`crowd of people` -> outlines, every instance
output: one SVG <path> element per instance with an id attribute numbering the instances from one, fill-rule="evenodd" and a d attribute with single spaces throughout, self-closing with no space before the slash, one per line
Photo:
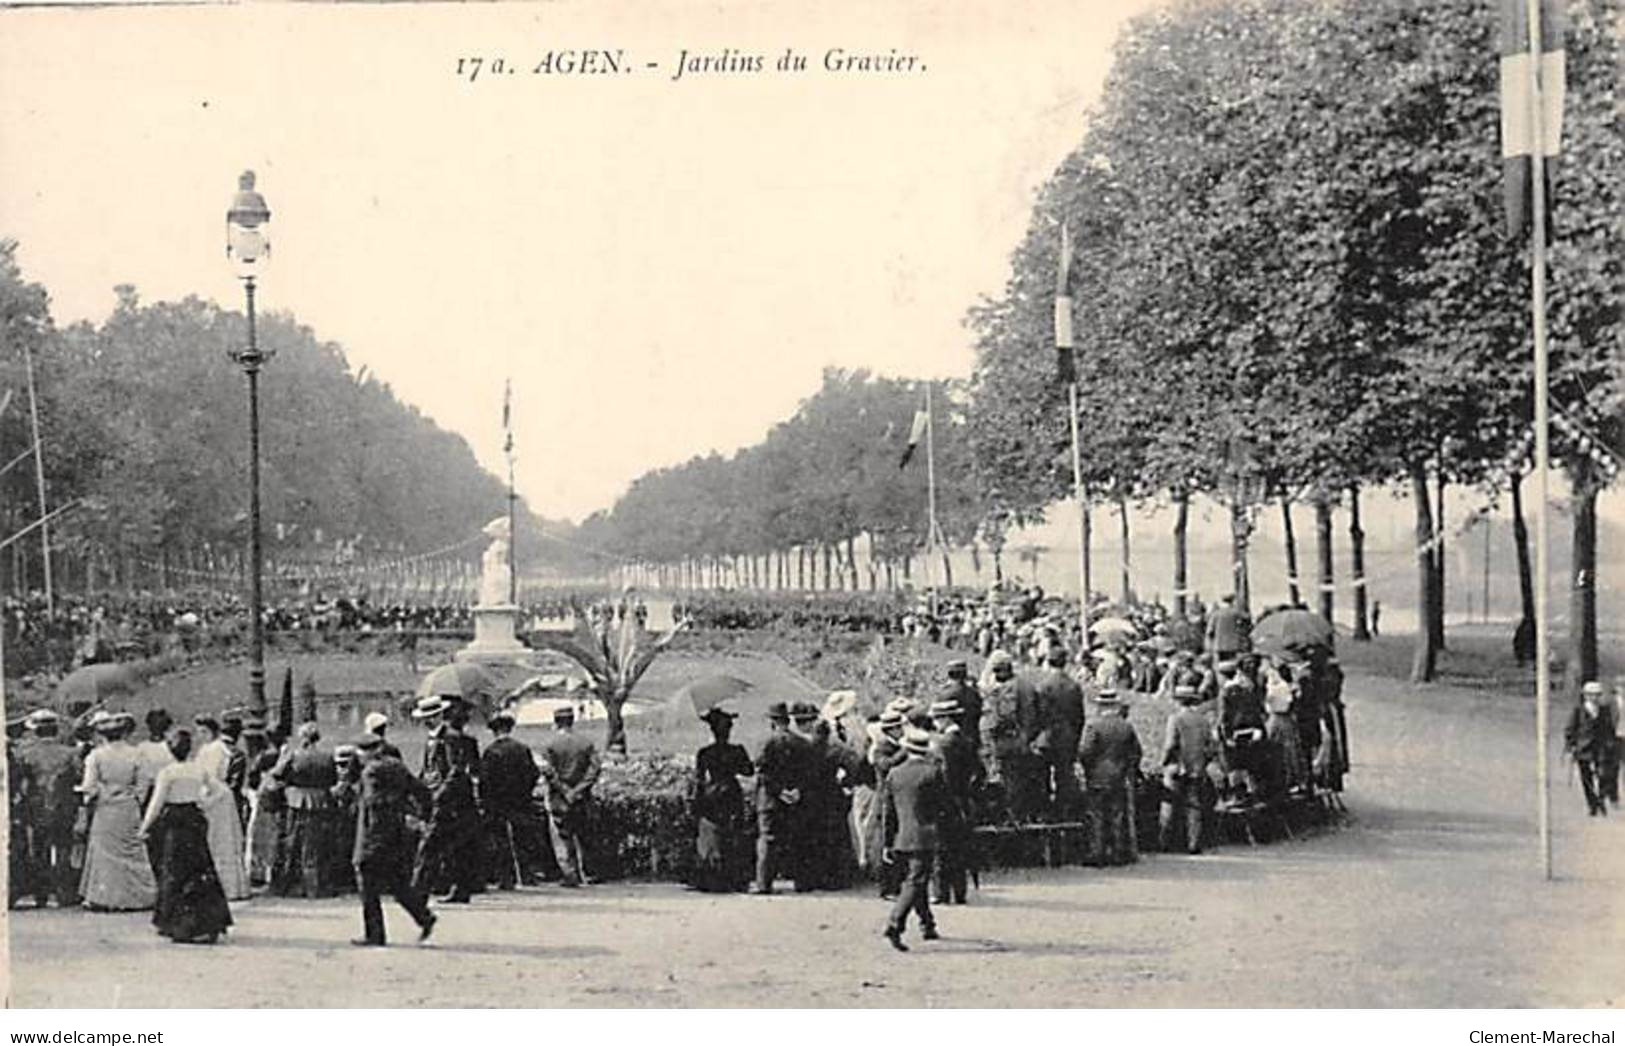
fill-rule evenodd
<path id="1" fill-rule="evenodd" d="M 1350 766 L 1342 672 L 1328 642 L 1255 649 L 1250 618 L 1227 598 L 1198 621 L 1143 607 L 1093 645 L 1071 643 L 1065 613 L 1031 589 L 1004 603 L 963 601 L 930 619 L 973 622 L 968 654 L 980 654 L 986 628 L 996 637 L 974 679 L 969 656 L 949 662 L 939 686 L 860 716 L 855 691 L 834 691 L 822 705 L 775 703 L 766 710 L 772 733 L 754 754 L 731 740 L 737 714 L 724 702 L 704 709 L 714 740 L 696 754 L 689 802 L 696 831 L 694 889 L 772 894 L 787 880 L 798 892 L 846 888 L 866 875 L 893 904 L 884 933 L 898 949 L 911 916 L 928 939 L 935 934 L 935 905 L 964 903 L 981 862 L 983 835 L 1037 826 L 1080 830 L 1095 865 L 1129 864 L 1140 854 L 1137 795 L 1157 797 L 1157 848 L 1198 853 L 1213 839 L 1218 814 L 1266 809 L 1318 797 L 1334 802 Z M 157 931 L 179 942 L 214 941 L 231 926 L 231 905 L 261 888 L 276 896 L 360 895 L 363 946 L 386 943 L 381 897 L 394 895 L 426 939 L 437 918 L 429 903 L 465 904 L 486 890 L 552 882 L 571 888 L 587 882 L 592 839 L 592 793 L 601 765 L 592 742 L 573 731 L 574 709 L 559 707 L 552 735 L 535 750 L 514 738 L 510 712 L 489 715 L 484 749 L 471 730 L 471 705 L 428 696 L 412 712 L 431 727 L 420 768 L 408 771 L 380 713 L 367 716 L 361 736 L 330 746 L 315 722 L 272 727 L 242 708 L 177 727 L 161 709 L 148 713 L 140 742 L 133 715 L 99 709 L 71 721 L 46 708 L 31 713 L 9 740 L 12 802 L 11 903 L 152 911 Z M 1623 692 L 1609 699 L 1591 682 L 1565 732 L 1593 815 L 1618 803 Z M 1125 696 L 1160 692 L 1175 703 L 1158 738 L 1142 739 L 1128 718 Z M 647 615 L 636 598 L 573 603 L 567 611 L 600 623 Z M 899 625 L 919 629 L 923 618 L 905 608 Z"/>
<path id="2" fill-rule="evenodd" d="M 257 886 L 276 896 L 328 897 L 358 892 L 363 907 L 363 945 L 385 944 L 380 897 L 391 893 L 412 914 L 425 938 L 434 924 L 426 899 L 437 894 L 443 903 L 468 903 L 476 892 L 552 880 L 570 888 L 585 882 L 582 833 L 600 763 L 591 742 L 573 733 L 573 709 L 559 709 L 552 738 L 536 754 L 512 738 L 513 715 L 500 711 L 487 720 L 493 738 L 483 751 L 468 729 L 472 709 L 464 702 L 432 697 L 419 701 L 413 716 L 432 724 L 419 773 L 409 773 L 388 737 L 389 719 L 378 712 L 367 718 L 362 736 L 336 746 L 325 745 L 317 722 L 270 729 L 249 711 L 234 710 L 177 727 L 161 708 L 147 714 L 139 743 L 133 714 L 97 710 L 70 722 L 48 708 L 33 711 L 8 733 L 11 809 L 10 902 L 116 911 L 152 911 L 156 930 L 180 943 L 213 942 L 231 925 L 229 902 L 247 899 Z"/>

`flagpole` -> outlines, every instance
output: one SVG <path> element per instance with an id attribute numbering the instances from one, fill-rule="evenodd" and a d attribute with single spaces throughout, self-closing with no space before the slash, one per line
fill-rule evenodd
<path id="1" fill-rule="evenodd" d="M 1079 541 L 1078 545 L 1080 636 L 1080 655 L 1088 650 L 1090 573 L 1088 550 L 1089 518 L 1090 508 L 1082 476 L 1078 413 L 1078 384 L 1075 380 L 1069 383 L 1069 410 L 1072 466 L 1074 482 L 1074 494 L 1079 508 Z"/>
<path id="2" fill-rule="evenodd" d="M 1089 505 L 1082 476 L 1079 428 L 1078 385 L 1074 348 L 1070 286 L 1071 249 L 1068 225 L 1062 221 L 1054 309 L 1054 341 L 1060 375 L 1068 386 L 1069 425 L 1075 498 L 1079 511 L 1079 541 L 1078 545 L 1080 662 L 1088 650 L 1090 581 L 1089 556 Z"/>
<path id="3" fill-rule="evenodd" d="M 517 569 L 516 493 L 514 478 L 514 461 L 511 419 L 511 377 L 505 384 L 503 417 L 504 431 L 504 447 L 508 473 L 509 568 L 510 576 L 510 605 L 518 606 Z"/>
<path id="4" fill-rule="evenodd" d="M 928 542 L 927 567 L 930 590 L 930 611 L 933 618 L 937 617 L 938 599 L 934 562 L 937 549 L 938 526 L 937 521 L 934 458 L 934 413 L 932 401 L 932 386 L 934 382 L 928 380 L 926 392 L 926 433 L 928 488 Z"/>
<path id="5" fill-rule="evenodd" d="M 1543 877 L 1549 881 L 1553 876 L 1548 755 L 1550 678 L 1548 582 L 1549 578 L 1549 540 L 1548 517 L 1549 479 L 1549 381 L 1546 320 L 1546 204 L 1540 70 L 1543 47 L 1540 25 L 1540 0 L 1526 0 L 1530 58 L 1529 64 L 1530 148 L 1530 195 L 1533 203 L 1531 283 L 1534 348 L 1534 416 L 1537 483 L 1535 608 L 1536 616 L 1536 704 L 1538 823 Z"/>
<path id="6" fill-rule="evenodd" d="M 46 489 L 33 360 L 31 348 L 25 336 L 21 343 L 24 351 L 28 395 L 34 448 L 34 459 L 39 510 L 42 520 L 48 517 Z M 42 524 L 41 530 L 43 577 L 47 618 L 54 616 L 54 592 L 49 531 L 48 527 Z"/>

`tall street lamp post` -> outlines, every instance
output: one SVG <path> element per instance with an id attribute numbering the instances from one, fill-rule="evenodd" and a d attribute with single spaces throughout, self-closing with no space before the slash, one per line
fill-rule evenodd
<path id="1" fill-rule="evenodd" d="M 255 190 L 255 174 L 247 170 L 239 177 L 239 188 L 227 213 L 227 256 L 234 262 L 246 296 L 247 348 L 228 350 L 228 354 L 243 370 L 247 378 L 249 410 L 250 468 L 250 589 L 251 641 L 249 683 L 251 708 L 262 717 L 266 711 L 263 625 L 258 384 L 259 369 L 272 355 L 261 351 L 257 342 L 255 299 L 257 271 L 271 252 L 267 228 L 271 215 L 264 197 Z"/>

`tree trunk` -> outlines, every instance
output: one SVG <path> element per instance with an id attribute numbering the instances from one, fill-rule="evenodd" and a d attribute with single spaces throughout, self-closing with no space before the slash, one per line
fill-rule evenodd
<path id="1" fill-rule="evenodd" d="M 1002 556 L 1002 540 L 1000 543 L 992 546 L 991 550 L 994 578 L 995 585 L 1002 585 L 1003 581 Z"/>
<path id="2" fill-rule="evenodd" d="M 1445 503 L 1446 481 L 1441 465 L 1436 490 L 1437 507 L 1434 516 L 1434 532 L 1438 539 L 1433 549 L 1434 578 L 1434 600 L 1429 621 L 1432 642 L 1439 651 L 1445 650 L 1445 609 L 1446 605 L 1445 562 L 1447 551 L 1445 539 L 1446 530 Z"/>
<path id="3" fill-rule="evenodd" d="M 1434 531 L 1425 464 L 1417 461 L 1410 466 L 1410 474 L 1415 515 L 1416 556 L 1418 575 L 1418 621 L 1410 680 L 1418 683 L 1435 679 L 1438 650 L 1430 624 L 1430 618 L 1435 602 L 1437 573 L 1431 560 L 1431 543 Z"/>
<path id="4" fill-rule="evenodd" d="M 944 590 L 951 590 L 954 584 L 949 548 L 945 545 L 939 546 L 944 572 L 944 582 L 943 586 Z"/>
<path id="5" fill-rule="evenodd" d="M 806 590 L 806 565 L 807 551 L 804 545 L 797 545 L 797 588 L 802 591 Z"/>
<path id="6" fill-rule="evenodd" d="M 1364 532 L 1361 524 L 1360 505 L 1360 490 L 1358 484 L 1351 484 L 1349 488 L 1350 521 L 1349 526 L 1354 616 L 1353 639 L 1364 643 L 1372 638 L 1368 623 L 1368 595 L 1365 584 L 1364 559 Z"/>
<path id="7" fill-rule="evenodd" d="M 1133 596 L 1132 585 L 1130 531 L 1129 511 L 1126 498 L 1120 496 L 1117 500 L 1120 522 L 1121 560 L 1121 599 L 1126 608 L 1131 602 Z"/>
<path id="8" fill-rule="evenodd" d="M 1290 499 L 1284 494 L 1279 499 L 1283 522 L 1284 543 L 1287 565 L 1287 577 L 1289 602 L 1295 606 L 1302 603 L 1299 583 L 1297 554 Z"/>
<path id="9" fill-rule="evenodd" d="M 613 693 L 600 695 L 606 709 L 606 724 L 605 747 L 606 752 L 624 756 L 627 751 L 625 724 L 623 716 L 624 695 Z"/>
<path id="10" fill-rule="evenodd" d="M 1231 509 L 1233 590 L 1236 606 L 1245 613 L 1250 613 L 1250 598 L 1247 557 L 1251 526 L 1246 507 L 1237 500 L 1232 502 Z"/>
<path id="11" fill-rule="evenodd" d="M 1317 495 L 1314 504 L 1316 520 L 1318 558 L 1319 562 L 1318 579 L 1319 606 L 1322 617 L 1329 623 L 1334 622 L 1335 598 L 1335 561 L 1333 543 L 1333 512 L 1331 498 L 1322 490 Z"/>
<path id="12" fill-rule="evenodd" d="M 1577 465 L 1570 470 L 1572 527 L 1572 583 L 1569 619 L 1569 652 L 1566 661 L 1566 688 L 1571 701 L 1578 699 L 1580 687 L 1584 682 L 1596 680 L 1598 675 L 1597 593 L 1597 530 L 1596 507 L 1598 488 L 1591 463 L 1582 456 Z"/>
<path id="13" fill-rule="evenodd" d="M 822 545 L 823 573 L 823 587 L 826 592 L 832 588 L 832 553 L 831 546 L 827 545 Z"/>
<path id="14" fill-rule="evenodd" d="M 1174 616 L 1180 620 L 1187 616 L 1189 603 L 1188 594 L 1188 533 L 1189 495 L 1182 492 L 1174 495 L 1175 517 L 1173 532 L 1173 552 L 1174 556 L 1173 587 Z"/>
<path id="15" fill-rule="evenodd" d="M 1520 607 L 1520 619 L 1519 630 L 1529 630 L 1530 635 L 1535 627 L 1535 596 L 1529 536 L 1522 505 L 1521 488 L 1524 476 L 1520 474 L 1511 482 L 1513 536 L 1519 577 Z"/>

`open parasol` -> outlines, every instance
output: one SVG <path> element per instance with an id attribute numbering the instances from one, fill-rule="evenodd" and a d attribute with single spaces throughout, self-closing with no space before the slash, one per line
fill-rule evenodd
<path id="1" fill-rule="evenodd" d="M 1121 617 L 1104 617 L 1090 624 L 1090 633 L 1106 641 L 1117 640 L 1131 640 L 1137 638 L 1140 630 L 1131 622 Z"/>
<path id="2" fill-rule="evenodd" d="M 1282 652 L 1318 647 L 1330 650 L 1334 643 L 1334 632 L 1332 627 L 1321 615 L 1306 609 L 1292 608 L 1267 614 L 1257 622 L 1252 631 L 1254 646 L 1266 652 Z"/>
<path id="3" fill-rule="evenodd" d="M 746 680 L 727 675 L 714 675 L 687 684 L 680 688 L 672 695 L 669 704 L 672 711 L 681 715 L 703 716 L 719 705 L 753 689 L 753 684 Z"/>
<path id="4" fill-rule="evenodd" d="M 434 696 L 458 698 L 473 703 L 478 703 L 480 697 L 492 695 L 497 688 L 497 682 L 485 669 L 472 662 L 454 662 L 431 670 L 419 684 L 415 695 L 420 698 Z"/>
<path id="5" fill-rule="evenodd" d="M 140 680 L 127 665 L 110 663 L 99 663 L 81 667 L 63 678 L 57 688 L 57 701 L 65 707 L 72 702 L 88 702 L 92 705 L 97 705 L 116 695 L 133 695 L 140 686 Z"/>

